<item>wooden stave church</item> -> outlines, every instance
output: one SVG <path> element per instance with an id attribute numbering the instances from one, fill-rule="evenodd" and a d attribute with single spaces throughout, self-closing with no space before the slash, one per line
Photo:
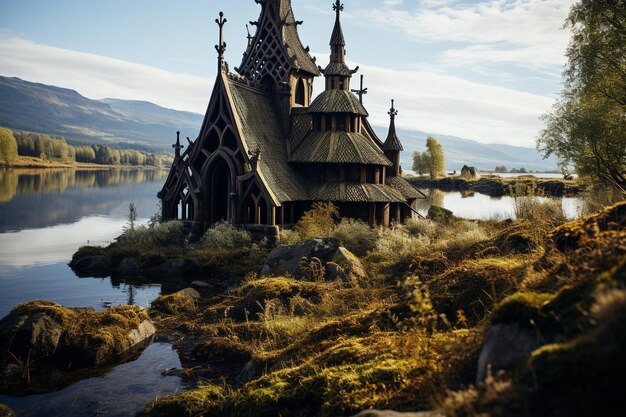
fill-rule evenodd
<path id="1" fill-rule="evenodd" d="M 314 202 L 333 202 L 343 217 L 360 219 L 372 225 L 388 226 L 393 222 L 403 222 L 415 214 L 415 201 L 423 196 L 403 178 L 400 165 L 400 153 L 403 149 L 395 129 L 396 111 L 392 102 L 388 137 L 384 142 L 377 137 L 367 119 L 369 114 L 361 102 L 366 90 L 350 90 L 350 78 L 359 69 L 349 69 L 345 62 L 345 42 L 340 19 L 344 7 L 339 0 L 333 5 L 336 18 L 330 42 L 331 50 L 330 64 L 324 69 L 315 65 L 315 60 L 301 43 L 297 30 L 300 22 L 295 19 L 290 0 L 255 0 L 262 8 L 255 35 L 248 38 L 248 46 L 236 75 L 230 72 L 224 58 L 223 27 L 226 21 L 220 12 L 220 41 L 216 48 L 218 55 L 218 74 L 198 138 L 183 152 L 179 136 L 175 145 L 175 158 L 164 186 L 157 196 L 162 200 L 162 220 L 182 220 L 196 239 L 213 224 L 222 220 L 247 229 L 257 236 L 276 236 L 281 228 L 295 224 Z M 312 102 L 313 79 L 324 74 L 326 87 Z"/>

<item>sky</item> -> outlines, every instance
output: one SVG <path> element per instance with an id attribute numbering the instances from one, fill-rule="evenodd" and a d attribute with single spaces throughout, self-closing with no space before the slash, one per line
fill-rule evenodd
<path id="1" fill-rule="evenodd" d="M 342 24 L 347 46 L 348 64 L 361 67 L 353 82 L 353 88 L 358 84 L 358 75 L 363 73 L 368 93 L 363 99 L 373 125 L 387 126 L 390 99 L 395 99 L 399 114 L 396 122 L 400 128 L 461 137 L 485 143 L 500 143 L 531 147 L 543 125 L 539 117 L 551 109 L 562 88 L 561 76 L 570 33 L 562 26 L 574 0 L 343 0 Z M 164 107 L 201 113 L 205 112 L 217 71 L 215 46 L 218 34 L 215 18 L 223 10 L 228 21 L 225 27 L 226 57 L 231 69 L 239 65 L 246 45 L 246 23 L 259 17 L 260 6 L 250 0 L 0 0 L 0 74 L 73 89 L 91 99 L 114 98 L 150 101 Z M 291 0 L 296 18 L 305 22 L 298 28 L 303 45 L 308 45 L 321 67 L 328 63 L 328 43 L 334 22 L 331 0 Z M 323 88 L 323 80 L 316 79 L 316 94 Z"/>

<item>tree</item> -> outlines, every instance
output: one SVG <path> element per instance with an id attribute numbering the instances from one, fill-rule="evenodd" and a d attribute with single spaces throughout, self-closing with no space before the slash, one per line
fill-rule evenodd
<path id="1" fill-rule="evenodd" d="M 503 165 L 504 166 L 498 166 L 495 168 L 495 172 L 498 173 L 507 173 L 508 171 L 507 167 Z"/>
<path id="2" fill-rule="evenodd" d="M 556 155 L 560 166 L 573 165 L 581 178 L 585 178 L 594 183 L 609 184 L 626 193 L 626 93 L 626 5 L 624 0 L 580 0 L 571 10 L 565 24 L 572 29 L 572 37 L 567 51 L 568 63 L 564 72 L 565 86 L 560 99 L 551 112 L 543 116 L 546 126 L 537 139 L 537 149 L 546 156 Z"/>
<path id="3" fill-rule="evenodd" d="M 429 155 L 425 152 L 419 152 L 415 151 L 413 155 L 413 171 L 419 175 L 423 175 L 430 171 L 430 164 Z"/>
<path id="4" fill-rule="evenodd" d="M 432 179 L 436 178 L 445 177 L 445 159 L 442 147 L 438 141 L 433 137 L 428 137 L 426 143 L 427 150 L 426 152 L 428 156 L 429 162 L 429 172 Z"/>
<path id="5" fill-rule="evenodd" d="M 12 165 L 15 161 L 17 159 L 18 153 L 17 143 L 15 138 L 10 130 L 2 128 L 0 131 L 0 163 L 3 163 L 7 165 Z"/>

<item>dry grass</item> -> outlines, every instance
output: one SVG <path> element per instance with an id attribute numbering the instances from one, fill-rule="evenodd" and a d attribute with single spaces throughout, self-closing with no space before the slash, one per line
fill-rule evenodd
<path id="1" fill-rule="evenodd" d="M 621 207 L 608 210 L 596 219 L 566 224 L 552 233 L 549 226 L 560 220 L 501 222 L 476 222 L 455 220 L 445 225 L 428 221 L 414 222 L 377 232 L 376 245 L 363 259 L 368 276 L 363 279 L 331 282 L 313 278 L 303 281 L 288 276 L 259 279 L 252 275 L 232 291 L 201 302 L 197 309 L 166 319 L 161 323 L 187 338 L 194 337 L 231 359 L 230 367 L 236 374 L 247 363 L 253 363 L 255 372 L 244 386 L 228 376 L 224 383 L 209 383 L 205 388 L 152 402 L 145 414 L 152 416 L 277 416 L 347 416 L 368 408 L 407 410 L 430 409 L 435 403 L 449 416 L 521 416 L 525 405 L 539 403 L 543 398 L 526 385 L 526 374 L 495 375 L 482 386 L 465 388 L 474 381 L 477 356 L 486 330 L 491 321 L 536 323 L 540 331 L 561 331 L 570 338 L 582 337 L 595 323 L 609 323 L 599 334 L 607 347 L 608 334 L 621 336 L 610 317 L 623 317 L 625 279 L 621 270 L 607 272 L 608 264 L 623 259 L 626 246 Z M 545 369 L 559 368 L 563 352 L 573 349 L 567 342 L 532 357 Z M 551 373 L 545 379 L 565 386 L 569 383 L 563 374 Z M 360 223 L 344 222 L 347 233 L 354 228 L 369 236 Z M 598 343 L 579 341 L 574 345 L 598 350 Z M 565 247 L 560 248 L 564 229 L 568 231 Z M 204 354 L 205 366 L 217 360 Z"/>

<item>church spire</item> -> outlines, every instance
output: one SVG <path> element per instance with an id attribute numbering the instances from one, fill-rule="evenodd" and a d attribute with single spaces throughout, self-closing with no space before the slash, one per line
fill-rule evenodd
<path id="1" fill-rule="evenodd" d="M 395 100 L 391 99 L 391 108 L 388 113 L 390 117 L 390 123 L 388 135 L 386 140 L 383 146 L 383 151 L 402 151 L 403 147 L 397 135 L 396 130 L 395 123 L 395 119 L 399 112 L 395 108 Z"/>
<path id="2" fill-rule="evenodd" d="M 340 0 L 336 0 L 335 4 L 333 4 L 333 9 L 336 13 L 336 19 L 333 31 L 331 37 L 330 42 L 333 52 L 338 46 L 340 50 L 340 48 L 346 45 L 341 25 L 340 16 L 341 12 L 344 10 L 344 6 Z M 343 54 L 339 57 L 342 61 L 334 61 L 337 62 L 344 62 Z"/>
<path id="3" fill-rule="evenodd" d="M 336 18 L 335 23 L 329 44 L 331 48 L 331 52 L 329 65 L 324 69 L 319 68 L 326 78 L 326 90 L 334 90 L 336 89 L 350 91 L 349 83 L 352 75 L 357 72 L 358 68 L 352 70 L 348 68 L 345 62 L 346 48 L 346 44 L 341 25 L 341 13 L 344 9 L 344 5 L 340 0 L 336 0 L 333 5 L 333 9 L 336 13 Z"/>
<path id="4" fill-rule="evenodd" d="M 173 147 L 175 150 L 175 160 L 177 160 L 179 159 L 181 155 L 180 152 L 184 147 L 180 142 L 180 131 L 178 131 L 176 132 L 177 136 L 176 144 L 172 145 L 172 149 Z"/>

